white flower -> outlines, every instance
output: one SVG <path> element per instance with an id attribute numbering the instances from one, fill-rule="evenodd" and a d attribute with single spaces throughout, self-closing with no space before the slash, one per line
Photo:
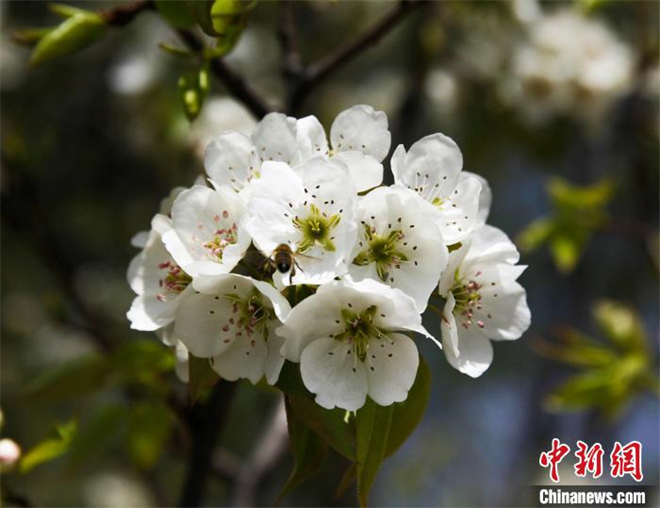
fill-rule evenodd
<path id="1" fill-rule="evenodd" d="M 461 172 L 464 158 L 455 142 L 447 136 L 437 133 L 423 138 L 411 146 L 407 153 L 403 145 L 399 145 L 392 156 L 391 163 L 395 184 L 407 188 L 416 192 L 429 203 L 428 209 L 438 226 L 447 245 L 451 245 L 461 241 L 469 235 L 478 223 L 479 200 L 482 187 L 480 180 L 469 175 L 463 176 Z"/>
<path id="2" fill-rule="evenodd" d="M 291 166 L 295 166 L 301 161 L 298 149 L 296 130 L 296 119 L 280 113 L 269 113 L 257 124 L 251 137 L 238 132 L 228 131 L 221 134 L 210 142 L 206 149 L 204 163 L 206 171 L 212 182 L 217 186 L 227 186 L 238 192 L 246 188 L 251 180 L 260 177 L 261 166 L 264 161 L 277 161 L 284 162 Z"/>
<path id="3" fill-rule="evenodd" d="M 405 400 L 415 378 L 419 362 L 417 349 L 412 339 L 399 332 L 414 331 L 430 337 L 422 325 L 414 300 L 401 291 L 368 279 L 360 282 L 336 281 L 320 287 L 318 291 L 293 308 L 280 332 L 286 338 L 283 351 L 286 358 L 300 364 L 302 378 L 306 388 L 316 395 L 316 402 L 323 407 L 330 409 L 338 407 L 348 410 L 356 410 L 363 406 L 368 396 L 377 403 L 384 406 Z"/>
<path id="4" fill-rule="evenodd" d="M 391 135 L 388 129 L 388 121 L 384 112 L 374 110 L 371 106 L 357 105 L 342 112 L 338 115 L 331 126 L 330 135 L 332 150 L 330 150 L 324 129 L 316 117 L 310 115 L 297 121 L 297 136 L 301 162 L 321 154 L 334 157 L 346 164 L 358 191 L 364 191 L 382 184 L 383 172 L 382 161 L 388 154 L 391 143 Z"/>
<path id="5" fill-rule="evenodd" d="M 138 296 L 134 299 L 127 316 L 131 323 L 131 328 L 144 331 L 154 331 L 167 326 L 173 321 L 176 309 L 180 302 L 183 294 L 190 292 L 189 286 L 192 279 L 174 260 L 163 243 L 162 236 L 172 229 L 172 224 L 169 218 L 162 214 L 157 214 L 152 221 L 152 229 L 146 236 L 141 233 L 134 238 L 133 244 L 144 249 L 130 262 L 127 274 L 128 282 L 131 288 Z"/>
<path id="6" fill-rule="evenodd" d="M 606 113 L 618 97 L 631 86 L 634 63 L 631 50 L 605 24 L 585 17 L 575 10 L 563 9 L 538 18 L 529 25 L 529 40 L 514 53 L 511 66 L 513 79 L 502 87 L 503 98 L 519 107 L 526 120 L 536 123 L 547 121 L 557 114 L 575 115 L 589 121 L 596 121 Z"/>
<path id="7" fill-rule="evenodd" d="M 441 325 L 443 349 L 450 364 L 460 371 L 472 377 L 479 377 L 490 365 L 494 356 L 490 340 L 516 340 L 529 328 L 531 317 L 524 289 L 516 280 L 527 267 L 515 264 L 520 258 L 515 246 L 503 232 L 496 228 L 486 225 L 476 230 L 469 240 L 459 249 L 450 254 L 449 264 L 440 281 L 438 294 L 446 300 Z"/>
<path id="8" fill-rule="evenodd" d="M 426 204 L 416 193 L 406 189 L 395 187 L 382 187 L 372 191 L 358 201 L 356 220 L 359 224 L 357 241 L 351 255 L 352 262 L 349 266 L 349 277 L 356 281 L 368 278 L 378 280 L 403 291 L 414 299 L 420 312 L 424 312 L 430 295 L 436 287 L 441 274 L 447 264 L 448 252 L 438 228 L 433 221 L 429 221 Z"/>
<path id="9" fill-rule="evenodd" d="M 211 359 L 211 366 L 222 378 L 233 381 L 243 377 L 255 384 L 265 375 L 268 383 L 273 384 L 277 381 L 284 359 L 281 353 L 283 340 L 275 331 L 289 314 L 290 307 L 286 299 L 269 284 L 236 274 L 195 278 L 193 283 L 194 289 L 200 292 L 191 295 L 184 300 L 177 310 L 174 333 L 194 356 Z"/>
<path id="10" fill-rule="evenodd" d="M 317 157 L 309 160 L 294 171 L 285 163 L 266 162 L 263 166 L 263 176 L 252 184 L 245 227 L 257 247 L 266 257 L 270 257 L 275 249 L 282 244 L 287 244 L 296 255 L 295 275 L 276 273 L 276 284 L 323 284 L 346 272 L 346 262 L 355 241 L 356 231 L 354 220 L 354 210 L 357 197 L 346 168 L 342 163 Z"/>
<path id="11" fill-rule="evenodd" d="M 194 277 L 202 275 L 215 275 L 230 272 L 244 255 L 250 243 L 250 238 L 241 226 L 241 220 L 245 211 L 244 204 L 235 193 L 225 188 L 213 189 L 199 185 L 195 185 L 179 194 L 172 207 L 172 219 L 173 229 L 163 234 L 163 241 L 176 262 L 188 273 Z"/>

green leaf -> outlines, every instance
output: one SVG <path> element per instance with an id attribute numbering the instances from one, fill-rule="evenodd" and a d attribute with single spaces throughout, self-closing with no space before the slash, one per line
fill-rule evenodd
<path id="1" fill-rule="evenodd" d="M 555 231 L 550 241 L 550 249 L 553 259 L 558 270 L 563 273 L 568 273 L 574 269 L 583 251 L 586 242 L 578 238 L 574 235 L 567 234 L 563 231 Z"/>
<path id="2" fill-rule="evenodd" d="M 30 65 L 38 65 L 50 60 L 79 51 L 102 37 L 105 33 L 107 28 L 103 18 L 93 12 L 81 11 L 68 18 L 41 38 L 33 50 L 30 60 Z"/>
<path id="3" fill-rule="evenodd" d="M 153 466 L 160 456 L 172 429 L 175 419 L 168 407 L 162 403 L 156 402 L 142 402 L 133 407 L 130 414 L 127 443 L 130 455 L 136 465 L 144 470 Z"/>
<path id="4" fill-rule="evenodd" d="M 548 191 L 553 202 L 558 208 L 563 209 L 590 211 L 601 209 L 611 200 L 614 194 L 615 187 L 612 181 L 608 179 L 603 180 L 594 184 L 586 186 L 578 186 L 558 177 L 553 177 L 548 184 Z"/>
<path id="5" fill-rule="evenodd" d="M 51 401 L 59 399 L 76 398 L 91 394 L 103 387 L 107 383 L 110 372 L 110 368 L 106 358 L 96 353 L 92 353 L 69 362 L 50 370 L 39 376 L 27 386 L 27 394 L 30 398 L 40 401 Z"/>
<path id="6" fill-rule="evenodd" d="M 203 67 L 195 72 L 188 72 L 179 77 L 178 85 L 180 98 L 184 112 L 190 122 L 194 121 L 201 111 L 202 106 L 208 94 L 210 86 L 208 71 L 207 67 Z"/>
<path id="7" fill-rule="evenodd" d="M 517 242 L 523 251 L 533 251 L 548 241 L 554 229 L 555 224 L 553 219 L 547 218 L 542 218 L 534 221 L 530 224 L 518 235 Z"/>
<path id="8" fill-rule="evenodd" d="M 420 356 L 420 363 L 415 381 L 405 401 L 393 404 L 391 429 L 385 452 L 385 457 L 392 455 L 407 439 L 419 424 L 423 416 L 429 401 L 430 396 L 431 374 L 427 364 Z"/>
<path id="9" fill-rule="evenodd" d="M 191 28 L 196 24 L 197 20 L 188 2 L 184 0 L 155 0 L 155 5 L 158 11 L 168 23 L 176 28 L 185 29 Z"/>
<path id="10" fill-rule="evenodd" d="M 604 300 L 597 303 L 594 309 L 594 318 L 596 322 L 605 335 L 616 345 L 624 350 L 646 350 L 648 343 L 646 333 L 640 316 L 633 308 L 615 301 Z"/>
<path id="11" fill-rule="evenodd" d="M 213 27 L 211 15 L 211 9 L 213 6 L 214 0 L 189 0 L 188 5 L 193 15 L 203 31 L 208 35 L 213 36 L 217 35 Z"/>
<path id="12" fill-rule="evenodd" d="M 294 462 L 294 467 L 284 487 L 283 487 L 274 504 L 277 504 L 296 487 L 313 475 L 320 469 L 327 455 L 327 446 L 322 439 L 303 422 L 298 417 L 287 399 L 286 404 L 286 410 L 289 436 Z"/>
<path id="13" fill-rule="evenodd" d="M 188 382 L 190 397 L 193 404 L 206 392 L 218 382 L 220 378 L 216 372 L 212 369 L 208 358 L 198 358 L 189 353 L 189 384 Z"/>
<path id="14" fill-rule="evenodd" d="M 365 508 L 368 504 L 368 496 L 386 452 L 392 422 L 393 406 L 382 407 L 368 398 L 364 406 L 358 410 L 356 416 L 357 466 L 358 499 L 361 506 Z"/>
<path id="15" fill-rule="evenodd" d="M 38 466 L 51 461 L 63 455 L 68 451 L 76 433 L 77 426 L 74 419 L 64 424 L 57 426 L 55 430 L 56 436 L 45 440 L 32 447 L 21 459 L 19 467 L 19 471 L 24 474 L 28 473 Z"/>
<path id="16" fill-rule="evenodd" d="M 282 369 L 276 386 L 286 394 L 290 409 L 294 411 L 299 419 L 316 432 L 325 442 L 339 453 L 350 460 L 355 460 L 355 435 L 354 422 L 345 422 L 345 411 L 338 409 L 328 410 L 323 408 L 314 402 L 314 396 L 305 388 L 300 374 L 299 365 L 286 361 Z"/>
<path id="17" fill-rule="evenodd" d="M 18 43 L 28 45 L 32 45 L 36 43 L 46 35 L 53 29 L 50 28 L 31 28 L 27 29 L 17 30 L 12 33 L 12 40 Z"/>
<path id="18" fill-rule="evenodd" d="M 356 460 L 355 443 L 355 437 L 354 422 L 345 422 L 345 411 L 337 408 L 330 410 L 323 408 L 317 404 L 311 399 L 303 396 L 289 395 L 288 400 L 297 417 L 313 430 L 329 445 L 339 453 L 350 460 Z"/>
<path id="19" fill-rule="evenodd" d="M 611 377 L 612 371 L 609 369 L 599 369 L 587 371 L 571 377 L 557 388 L 546 398 L 545 403 L 547 409 L 554 412 L 573 411 L 591 407 L 596 407 L 600 406 L 606 402 L 609 396 L 609 386 L 611 382 Z"/>

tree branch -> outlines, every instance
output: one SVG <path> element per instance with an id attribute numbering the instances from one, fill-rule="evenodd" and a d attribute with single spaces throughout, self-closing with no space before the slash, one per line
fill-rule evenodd
<path id="1" fill-rule="evenodd" d="M 293 113 L 292 108 L 295 91 L 299 85 L 304 72 L 304 68 L 302 62 L 298 44 L 298 39 L 295 22 L 294 7 L 294 0 L 281 0 L 280 5 L 280 24 L 278 32 L 278 36 L 282 52 L 282 71 L 286 86 L 286 102 L 285 111 L 288 113 Z"/>
<path id="2" fill-rule="evenodd" d="M 197 507 L 203 503 L 208 478 L 212 470 L 213 452 L 214 446 L 224 426 L 231 406 L 231 402 L 237 383 L 224 381 L 220 381 L 214 387 L 207 402 L 203 405 L 199 404 L 190 408 L 188 417 L 192 438 L 192 447 L 179 505 L 183 507 Z"/>
<path id="3" fill-rule="evenodd" d="M 338 69 L 370 46 L 375 44 L 414 10 L 427 2 L 427 0 L 401 0 L 398 5 L 355 40 L 339 48 L 333 53 L 313 64 L 305 71 L 301 71 L 299 83 L 291 96 L 292 110 L 297 110 L 304 99 L 316 85 Z"/>
<path id="4" fill-rule="evenodd" d="M 240 101 L 259 119 L 272 111 L 270 107 L 241 77 L 228 67 L 221 58 L 212 58 L 209 62 L 211 71 L 224 85 L 233 96 Z M 202 56 L 204 50 L 204 46 L 202 42 L 194 33 L 189 30 L 179 29 L 178 32 L 185 43 L 191 50 Z"/>
<path id="5" fill-rule="evenodd" d="M 147 10 L 152 10 L 156 7 L 152 0 L 142 0 L 120 5 L 110 9 L 100 11 L 98 13 L 105 21 L 107 25 L 115 27 L 123 27 L 132 21 L 140 13 Z"/>

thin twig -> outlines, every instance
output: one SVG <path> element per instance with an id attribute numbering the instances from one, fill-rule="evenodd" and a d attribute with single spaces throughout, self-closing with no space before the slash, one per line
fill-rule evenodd
<path id="1" fill-rule="evenodd" d="M 301 72 L 300 82 L 293 93 L 291 101 L 291 110 L 297 110 L 304 99 L 316 85 L 349 61 L 377 42 L 395 27 L 406 17 L 416 9 L 427 2 L 427 0 L 401 0 L 398 5 L 356 39 L 339 48 L 333 53 L 313 64 L 305 71 Z"/>
<path id="2" fill-rule="evenodd" d="M 151 0 L 142 0 L 116 6 L 110 9 L 100 11 L 98 14 L 103 18 L 107 25 L 115 27 L 122 27 L 128 24 L 139 14 L 144 11 L 154 9 L 156 4 Z"/>
<path id="3" fill-rule="evenodd" d="M 285 111 L 288 113 L 293 113 L 292 108 L 295 91 L 300 84 L 304 70 L 298 44 L 298 37 L 296 26 L 294 8 L 294 0 L 282 0 L 280 3 L 280 23 L 278 34 L 282 51 L 282 71 L 285 82 L 287 95 Z"/>

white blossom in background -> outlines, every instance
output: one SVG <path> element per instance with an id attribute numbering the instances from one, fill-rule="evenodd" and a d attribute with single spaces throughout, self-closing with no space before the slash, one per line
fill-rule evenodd
<path id="1" fill-rule="evenodd" d="M 186 298 L 178 308 L 174 334 L 193 355 L 202 358 L 210 358 L 212 367 L 222 378 L 232 381 L 244 378 L 255 384 L 264 376 L 271 385 L 277 381 L 284 359 L 281 353 L 283 340 L 276 331 L 290 312 L 290 304 L 271 284 L 235 274 L 196 278 L 193 285 L 197 292 Z"/>
<path id="2" fill-rule="evenodd" d="M 460 248 L 450 254 L 449 264 L 439 283 L 439 293 L 446 301 L 441 322 L 443 350 L 450 364 L 460 371 L 472 377 L 479 377 L 492 363 L 493 351 L 490 340 L 514 340 L 520 338 L 530 325 L 531 317 L 524 288 L 516 281 L 527 266 L 516 265 L 520 257 L 515 246 L 503 232 L 491 226 L 485 225 L 478 229 Z"/>
<path id="3" fill-rule="evenodd" d="M 284 276 L 276 271 L 276 284 L 324 284 L 347 272 L 346 263 L 355 242 L 356 230 L 354 215 L 357 195 L 346 168 L 341 162 L 318 157 L 309 160 L 295 171 L 284 163 L 266 162 L 263 166 L 263 176 L 252 184 L 245 226 L 255 245 L 265 257 L 270 257 L 275 249 L 282 244 L 288 245 L 296 255 L 295 261 L 298 266 L 294 275 Z"/>
<path id="4" fill-rule="evenodd" d="M 337 407 L 347 410 L 356 410 L 364 405 L 367 395 L 378 404 L 385 406 L 404 400 L 414 381 L 419 363 L 418 352 L 414 341 L 402 332 L 415 332 L 431 337 L 422 325 L 414 300 L 401 291 L 369 279 L 357 283 L 347 282 L 334 282 L 321 286 L 315 295 L 309 297 L 293 308 L 280 332 L 286 339 L 283 350 L 285 357 L 290 361 L 299 362 L 303 381 L 308 390 L 316 395 L 316 402 L 323 407 L 330 409 Z"/>
<path id="5" fill-rule="evenodd" d="M 511 64 L 511 79 L 502 84 L 501 95 L 504 100 L 520 109 L 525 119 L 533 123 L 541 123 L 551 119 L 556 115 L 580 115 L 584 120 L 596 122 L 609 111 L 615 100 L 628 90 L 631 85 L 634 65 L 632 50 L 602 21 L 586 17 L 577 10 L 561 9 L 536 18 L 527 25 L 528 40 L 516 49 Z"/>
<path id="6" fill-rule="evenodd" d="M 194 186 L 180 193 L 172 205 L 172 229 L 163 234 L 163 241 L 176 262 L 191 276 L 206 275 L 215 275 L 230 272 L 245 254 L 251 240 L 240 223 L 245 211 L 245 206 L 237 195 L 225 188 L 213 189 L 199 185 Z"/>
<path id="7" fill-rule="evenodd" d="M 452 245 L 468 237 L 478 223 L 479 202 L 482 185 L 480 180 L 470 175 L 466 176 L 461 174 L 463 158 L 459 148 L 451 138 L 438 133 L 427 136 L 412 145 L 407 153 L 403 145 L 399 145 L 392 156 L 391 163 L 395 184 L 418 193 L 427 203 L 429 218 L 437 224 L 447 245 Z"/>
<path id="8" fill-rule="evenodd" d="M 392 187 L 377 188 L 359 199 L 355 221 L 359 223 L 357 240 L 351 256 L 352 261 L 349 265 L 349 278 L 356 281 L 367 279 L 377 280 L 393 287 L 400 289 L 413 298 L 420 312 L 425 310 L 429 297 L 437 285 L 438 280 L 447 263 L 448 252 L 438 228 L 428 217 L 426 202 L 416 193 L 407 189 Z"/>

